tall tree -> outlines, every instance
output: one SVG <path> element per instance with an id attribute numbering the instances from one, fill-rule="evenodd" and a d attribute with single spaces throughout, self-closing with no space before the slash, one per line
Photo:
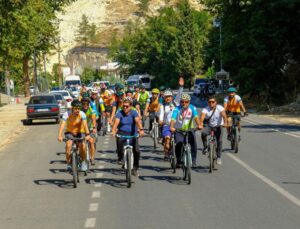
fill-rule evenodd
<path id="1" fill-rule="evenodd" d="M 87 46 L 88 43 L 95 43 L 96 41 L 96 26 L 94 23 L 90 24 L 88 18 L 85 14 L 83 14 L 76 33 L 76 42 L 77 42 L 82 45 Z"/>

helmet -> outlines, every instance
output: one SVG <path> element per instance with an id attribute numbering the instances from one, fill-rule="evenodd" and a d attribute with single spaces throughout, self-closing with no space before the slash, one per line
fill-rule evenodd
<path id="1" fill-rule="evenodd" d="M 190 95 L 185 93 L 181 95 L 181 100 L 186 100 L 190 101 L 191 99 Z"/>
<path id="2" fill-rule="evenodd" d="M 90 103 L 90 99 L 87 97 L 85 97 L 81 99 L 81 103 L 85 103 L 84 102 Z"/>
<path id="3" fill-rule="evenodd" d="M 81 107 L 81 103 L 78 99 L 74 99 L 71 103 L 71 106 L 74 107 Z"/>
<path id="4" fill-rule="evenodd" d="M 164 96 L 173 96 L 173 94 L 171 90 L 168 90 L 164 91 Z"/>
<path id="5" fill-rule="evenodd" d="M 229 87 L 227 91 L 229 93 L 233 92 L 237 92 L 236 88 L 232 87 Z"/>
<path id="6" fill-rule="evenodd" d="M 134 88 L 133 90 L 131 87 L 127 89 L 126 94 L 129 93 L 133 93 L 134 92 Z"/>
<path id="7" fill-rule="evenodd" d="M 123 96 L 124 92 L 122 91 L 117 91 L 116 95 L 119 96 L 117 97 Z"/>
<path id="8" fill-rule="evenodd" d="M 156 88 L 154 88 L 153 90 L 152 88 L 152 93 L 154 93 L 159 94 L 160 92 L 160 90 Z"/>
<path id="9" fill-rule="evenodd" d="M 95 88 L 93 88 L 91 92 L 91 93 L 96 94 L 98 94 L 99 93 L 97 89 Z"/>
<path id="10" fill-rule="evenodd" d="M 126 102 L 132 103 L 133 101 L 131 97 L 128 96 L 123 99 L 123 103 Z"/>
<path id="11" fill-rule="evenodd" d="M 159 90 L 161 91 L 165 91 L 166 90 L 165 86 L 160 86 Z"/>
<path id="12" fill-rule="evenodd" d="M 106 89 L 107 87 L 105 83 L 101 83 L 100 86 L 101 89 Z"/>
<path id="13" fill-rule="evenodd" d="M 124 89 L 124 85 L 122 84 L 118 84 L 116 88 L 116 90 L 119 90 Z"/>

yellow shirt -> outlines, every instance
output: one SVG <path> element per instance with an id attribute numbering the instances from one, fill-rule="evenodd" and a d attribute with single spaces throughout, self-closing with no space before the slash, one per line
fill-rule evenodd
<path id="1" fill-rule="evenodd" d="M 84 124 L 83 126 L 83 121 L 86 121 L 87 119 L 85 114 L 83 113 L 85 112 L 80 111 L 79 115 L 76 115 L 71 112 L 72 111 L 68 111 L 66 112 L 65 112 L 62 118 L 62 120 L 66 122 L 66 132 L 69 132 L 75 135 L 79 133 L 85 133 Z"/>
<path id="2" fill-rule="evenodd" d="M 236 95 L 232 98 L 226 97 L 224 100 L 224 104 L 227 103 L 227 106 L 226 111 L 240 113 L 241 109 L 240 103 L 241 99 L 241 97 L 237 95 Z"/>

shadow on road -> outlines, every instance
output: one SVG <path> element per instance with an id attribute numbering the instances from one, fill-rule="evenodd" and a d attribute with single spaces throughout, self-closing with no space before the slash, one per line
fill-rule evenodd
<path id="1" fill-rule="evenodd" d="M 67 189 L 71 189 L 75 188 L 73 186 L 73 182 L 72 180 L 54 179 L 43 179 L 41 180 L 34 180 L 34 183 L 38 185 L 55 185 L 61 188 Z"/>
<path id="2" fill-rule="evenodd" d="M 143 181 L 162 181 L 170 183 L 176 185 L 185 185 L 188 183 L 181 178 L 183 177 L 173 176 L 139 176 L 139 179 Z"/>
<path id="3" fill-rule="evenodd" d="M 89 178 L 84 181 L 88 184 L 95 184 L 100 183 L 104 184 L 109 185 L 116 188 L 127 188 L 127 185 L 125 180 L 120 179 L 104 178 Z"/>
<path id="4" fill-rule="evenodd" d="M 57 152 L 56 155 L 59 156 L 65 155 L 65 152 Z"/>
<path id="5" fill-rule="evenodd" d="M 66 161 L 64 160 L 52 160 L 51 159 L 50 164 L 66 164 Z"/>
<path id="6" fill-rule="evenodd" d="M 242 128 L 249 129 L 255 129 L 259 130 L 270 129 L 274 129 L 278 130 L 282 132 L 300 132 L 300 126 L 284 124 L 260 124 L 258 125 L 243 125 Z M 268 132 L 277 132 L 274 130 L 268 130 Z"/>
<path id="7" fill-rule="evenodd" d="M 103 173 L 108 173 L 119 176 L 125 176 L 124 171 L 122 168 L 106 168 L 98 169 L 92 168 L 91 167 L 90 172 L 94 173 L 105 172 Z"/>
<path id="8" fill-rule="evenodd" d="M 283 184 L 300 184 L 300 182 L 280 182 Z"/>

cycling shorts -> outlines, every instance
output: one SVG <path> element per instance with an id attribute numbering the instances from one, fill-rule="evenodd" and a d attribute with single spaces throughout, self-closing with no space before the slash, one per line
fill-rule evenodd
<path id="1" fill-rule="evenodd" d="M 75 138 L 83 138 L 87 135 L 85 133 L 81 133 L 75 134 L 75 135 L 69 132 L 66 132 L 65 134 L 65 138 L 68 140 L 73 140 Z"/>

